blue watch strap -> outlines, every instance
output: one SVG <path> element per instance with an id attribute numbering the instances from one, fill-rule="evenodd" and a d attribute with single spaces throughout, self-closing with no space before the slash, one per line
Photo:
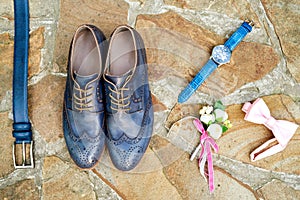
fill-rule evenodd
<path id="1" fill-rule="evenodd" d="M 189 99 L 189 98 L 204 81 L 217 67 L 219 65 L 216 63 L 211 59 L 208 62 L 195 77 L 192 81 L 180 94 L 178 98 L 178 103 L 182 103 Z M 225 42 L 224 46 L 228 47 L 230 51 L 234 51 L 233 50 L 243 39 L 248 33 L 252 31 L 252 27 L 251 23 L 253 22 L 247 23 L 249 22 L 243 22 L 236 32 L 234 32 L 232 36 Z"/>
<path id="2" fill-rule="evenodd" d="M 204 81 L 218 66 L 217 62 L 216 64 L 212 59 L 209 59 L 208 61 L 202 68 L 188 85 L 180 94 L 178 97 L 178 102 L 181 103 L 182 103 L 189 99 L 189 98 L 197 89 Z"/>
<path id="3" fill-rule="evenodd" d="M 19 144 L 23 142 L 30 143 L 32 139 L 31 126 L 28 117 L 27 92 L 28 61 L 29 34 L 29 13 L 28 0 L 15 0 L 14 3 L 15 26 L 14 49 L 14 59 L 13 82 L 13 114 L 14 120 L 13 129 L 13 135 L 16 139 L 16 143 Z"/>
<path id="4" fill-rule="evenodd" d="M 229 39 L 224 43 L 224 46 L 226 46 L 232 51 L 243 39 L 248 33 L 252 31 L 252 27 L 249 23 L 245 22 L 243 22 L 241 26 L 237 29 L 237 31 L 233 33 Z"/>

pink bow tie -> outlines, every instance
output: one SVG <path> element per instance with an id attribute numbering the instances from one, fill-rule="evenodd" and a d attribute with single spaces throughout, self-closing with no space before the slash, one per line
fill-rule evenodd
<path id="1" fill-rule="evenodd" d="M 285 149 L 288 143 L 295 133 L 298 127 L 298 125 L 294 123 L 284 120 L 276 120 L 270 115 L 270 111 L 262 98 L 258 98 L 253 104 L 246 102 L 242 109 L 246 114 L 244 119 L 251 122 L 264 125 L 273 132 L 274 138 L 269 140 L 259 147 L 253 151 L 250 155 L 251 161 L 255 161 L 275 154 Z M 276 145 L 273 144 L 276 143 Z"/>

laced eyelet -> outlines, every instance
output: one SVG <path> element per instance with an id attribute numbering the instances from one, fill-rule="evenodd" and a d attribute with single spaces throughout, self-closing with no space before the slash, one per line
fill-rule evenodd
<path id="1" fill-rule="evenodd" d="M 112 92 L 108 94 L 111 100 L 111 104 L 113 104 L 109 107 L 113 110 L 118 111 L 128 111 L 130 110 L 129 105 L 130 105 L 130 101 L 129 100 L 130 96 L 124 96 L 124 91 L 129 91 L 130 89 L 126 87 L 117 88 L 113 89 L 113 88 L 109 86 L 108 89 Z M 115 97 L 112 95 L 114 92 L 115 96 Z M 111 106 L 114 105 L 116 106 Z"/>
<path id="2" fill-rule="evenodd" d="M 91 98 L 93 94 L 92 92 L 94 88 L 95 87 L 91 86 L 86 89 L 82 89 L 78 87 L 75 84 L 74 89 L 74 90 L 78 92 L 74 92 L 73 95 L 74 101 L 73 101 L 75 105 L 74 104 L 75 109 L 79 110 L 81 112 L 86 110 L 90 110 L 93 106 L 93 99 Z"/>

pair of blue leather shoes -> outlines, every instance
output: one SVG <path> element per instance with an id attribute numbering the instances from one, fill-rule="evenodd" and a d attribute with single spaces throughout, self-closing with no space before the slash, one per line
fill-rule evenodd
<path id="1" fill-rule="evenodd" d="M 117 27 L 111 35 L 108 43 L 103 33 L 96 27 L 92 25 L 82 25 L 77 30 L 71 43 L 68 64 L 68 72 L 64 97 L 63 116 L 63 127 L 65 140 L 71 157 L 79 168 L 87 169 L 95 167 L 100 157 L 106 144 L 112 161 L 116 168 L 123 171 L 127 171 L 132 169 L 138 164 L 145 152 L 151 138 L 153 127 L 153 111 L 150 88 L 149 90 L 146 55 L 144 45 L 141 37 L 136 30 L 126 25 Z"/>

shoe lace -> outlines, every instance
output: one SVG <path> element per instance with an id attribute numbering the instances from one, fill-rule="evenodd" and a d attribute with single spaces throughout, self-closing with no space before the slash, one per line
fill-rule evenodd
<path id="1" fill-rule="evenodd" d="M 92 94 L 93 86 L 90 86 L 90 87 L 86 89 L 82 89 L 75 85 L 74 88 L 75 91 L 78 91 L 73 93 L 75 110 L 76 109 L 80 111 L 84 111 L 89 110 L 93 107 L 92 104 L 93 103 Z"/>
<path id="2" fill-rule="evenodd" d="M 115 89 L 109 86 L 108 89 L 112 92 L 108 94 L 111 100 L 111 104 L 113 104 L 109 107 L 113 110 L 118 111 L 128 111 L 131 109 L 127 106 L 129 106 L 130 102 L 129 100 L 130 96 L 124 96 L 124 91 L 129 91 L 129 88 L 124 86 L 119 88 L 115 87 Z M 125 83 L 128 79 L 130 79 L 131 76 L 127 76 Z M 116 97 L 115 97 L 111 94 L 114 93 Z M 113 105 L 117 106 L 115 107 L 111 106 Z"/>

